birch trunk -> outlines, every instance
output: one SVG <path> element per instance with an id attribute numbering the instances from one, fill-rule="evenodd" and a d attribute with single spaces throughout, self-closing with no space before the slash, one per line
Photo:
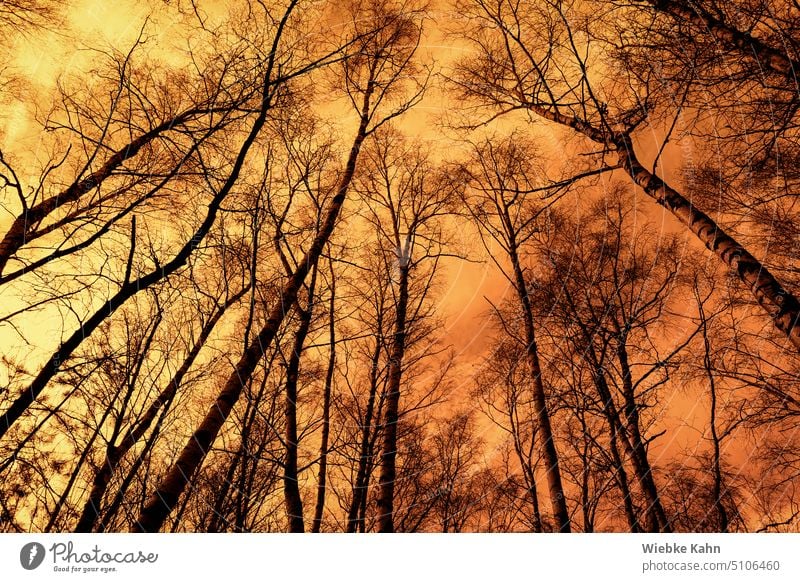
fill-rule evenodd
<path id="1" fill-rule="evenodd" d="M 615 150 L 622 168 L 645 193 L 669 211 L 727 266 L 734 272 L 740 281 L 746 285 L 757 302 L 772 320 L 775 327 L 785 335 L 796 349 L 800 349 L 800 302 L 795 295 L 783 287 L 767 268 L 742 245 L 718 226 L 716 222 L 696 207 L 681 194 L 643 166 L 636 155 L 631 137 L 627 134 L 613 135 L 592 126 L 587 122 L 576 117 L 566 115 L 542 105 L 528 104 L 527 108 L 541 117 L 571 128 L 583 134 L 592 140 Z"/>
<path id="2" fill-rule="evenodd" d="M 645 0 L 657 10 L 669 14 L 679 21 L 688 21 L 709 33 L 720 43 L 737 49 L 743 56 L 754 57 L 759 66 L 782 76 L 792 79 L 800 72 L 800 62 L 789 58 L 786 52 L 772 47 L 747 32 L 743 32 L 715 17 L 693 2 L 689 2 L 678 0 Z"/>

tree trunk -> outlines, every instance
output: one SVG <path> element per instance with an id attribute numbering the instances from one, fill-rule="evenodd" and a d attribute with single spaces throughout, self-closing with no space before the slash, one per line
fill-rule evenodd
<path id="1" fill-rule="evenodd" d="M 296 309 L 299 314 L 299 322 L 287 368 L 287 376 L 285 388 L 285 454 L 283 479 L 285 506 L 288 525 L 290 533 L 304 533 L 304 527 L 303 508 L 298 479 L 298 440 L 297 417 L 297 388 L 302 354 L 313 316 L 314 295 L 317 272 L 316 265 L 312 271 L 310 283 L 308 289 L 308 303 L 306 309 L 301 309 L 298 303 Z"/>
<path id="2" fill-rule="evenodd" d="M 784 288 L 763 265 L 740 244 L 726 233 L 709 217 L 693 206 L 689 201 L 659 178 L 643 167 L 635 156 L 630 138 L 626 137 L 618 150 L 623 166 L 635 183 L 660 204 L 669 210 L 682 222 L 711 250 L 738 275 L 739 279 L 748 286 L 759 305 L 768 313 L 776 327 L 785 334 L 796 348 L 800 348 L 800 326 L 798 322 L 800 315 L 800 303 L 795 296 Z"/>
<path id="3" fill-rule="evenodd" d="M 320 533 L 325 504 L 327 472 L 327 462 L 330 428 L 330 415 L 332 388 L 336 361 L 335 310 L 335 274 L 332 260 L 329 261 L 331 281 L 330 290 L 331 295 L 329 305 L 329 355 L 324 387 L 322 429 L 318 478 L 317 496 L 314 517 L 312 524 L 312 533 Z"/>
<path id="4" fill-rule="evenodd" d="M 516 420 L 516 394 L 513 400 L 513 404 L 510 404 L 508 413 L 515 452 L 522 471 L 522 475 L 525 480 L 526 489 L 531 502 L 533 515 L 533 532 L 538 533 L 543 531 L 534 466 L 532 458 L 536 437 L 536 431 L 534 427 L 531 437 L 531 445 L 527 454 L 523 451 L 519 426 Z"/>
<path id="5" fill-rule="evenodd" d="M 790 79 L 794 79 L 800 71 L 800 62 L 789 58 L 785 51 L 773 48 L 747 32 L 743 32 L 716 18 L 693 2 L 689 2 L 677 0 L 647 0 L 656 10 L 669 14 L 679 21 L 688 21 L 708 32 L 720 43 L 737 49 L 743 57 L 754 57 L 758 66 Z"/>
<path id="6" fill-rule="evenodd" d="M 633 506 L 632 500 L 632 496 L 626 470 L 622 461 L 618 446 L 619 436 L 617 427 L 607 415 L 610 434 L 609 433 L 610 446 L 612 457 L 612 464 L 614 468 L 615 478 L 618 484 L 623 500 L 623 504 L 630 531 L 633 533 L 638 533 L 642 531 Z"/>
<path id="7" fill-rule="evenodd" d="M 534 408 L 546 471 L 547 481 L 554 519 L 559 532 L 567 533 L 571 531 L 570 520 L 562 483 L 558 457 L 551 425 L 536 342 L 532 308 L 517 250 L 515 237 L 510 236 L 509 253 L 514 273 L 515 289 L 519 300 L 525 328 L 526 354 L 530 369 L 533 386 Z M 509 233 L 513 232 L 510 219 L 507 214 L 504 218 Z"/>
<path id="8" fill-rule="evenodd" d="M 383 313 L 379 310 L 376 326 L 378 330 L 375 340 L 375 348 L 372 354 L 370 374 L 369 394 L 362 427 L 357 474 L 353 489 L 353 495 L 348 513 L 347 528 L 348 533 L 355 533 L 359 528 L 363 531 L 363 518 L 361 514 L 362 500 L 366 500 L 367 492 L 367 486 L 369 478 L 368 465 L 370 454 L 370 442 L 372 435 L 372 423 L 378 387 L 378 370 L 382 345 L 381 331 L 383 323 Z"/>
<path id="9" fill-rule="evenodd" d="M 634 473 L 645 497 L 647 505 L 648 526 L 647 530 L 653 532 L 661 531 L 661 525 L 655 507 L 658 502 L 658 498 L 653 496 L 653 491 L 643 481 L 644 472 L 640 462 L 624 430 L 620 416 L 608 386 L 603 370 L 595 363 L 595 369 L 593 373 L 596 388 L 603 403 L 603 412 L 608 424 L 613 461 L 617 479 L 623 498 L 625 511 L 629 524 L 633 531 L 640 527 L 633 507 L 631 494 L 625 469 L 617 447 L 618 442 L 622 444 L 634 467 Z"/>
<path id="10" fill-rule="evenodd" d="M 638 405 L 636 401 L 624 338 L 621 338 L 617 353 L 621 368 L 626 422 L 627 427 L 630 438 L 631 453 L 635 470 L 649 502 L 648 513 L 652 514 L 651 521 L 657 523 L 658 531 L 667 532 L 671 531 L 668 519 L 661 503 L 657 488 L 647 454 L 646 445 L 642 437 L 639 424 Z"/>
<path id="11" fill-rule="evenodd" d="M 722 499 L 723 495 L 723 478 L 721 464 L 721 439 L 718 433 L 717 424 L 717 398 L 716 383 L 713 372 L 711 357 L 711 345 L 708 335 L 707 322 L 702 304 L 698 296 L 698 307 L 701 320 L 704 346 L 704 367 L 709 381 L 710 399 L 710 417 L 709 421 L 713 445 L 711 469 L 713 480 L 712 496 L 719 520 L 718 527 L 720 532 L 727 533 L 729 528 L 729 518 Z"/>
<path id="12" fill-rule="evenodd" d="M 407 309 L 408 301 L 409 263 L 400 255 L 398 268 L 397 301 L 395 312 L 395 326 L 392 346 L 390 352 L 385 421 L 383 425 L 383 445 L 380 464 L 378 511 L 378 531 L 384 533 L 392 533 L 394 529 L 394 488 L 396 476 L 397 430 L 403 359 L 405 354 Z"/>
<path id="13" fill-rule="evenodd" d="M 541 105 L 529 104 L 528 108 L 539 116 L 571 128 L 585 135 L 592 140 L 605 146 L 615 148 L 621 165 L 634 182 L 649 196 L 669 211 L 695 234 L 697 238 L 737 275 L 740 281 L 747 286 L 762 309 L 769 315 L 777 329 L 787 336 L 796 349 L 800 349 L 800 301 L 780 284 L 778 280 L 751 254 L 738 242 L 726 233 L 708 216 L 697 208 L 682 195 L 641 165 L 635 153 L 631 137 L 627 134 L 611 135 L 590 125 L 585 121 L 575 117 L 566 115 Z"/>
<path id="14" fill-rule="evenodd" d="M 527 459 L 523 459 L 520 451 L 517 448 L 517 453 L 522 467 L 523 475 L 526 481 L 526 489 L 531 502 L 533 522 L 533 532 L 537 533 L 541 533 L 543 529 L 539 504 L 538 494 L 534 471 Z"/>

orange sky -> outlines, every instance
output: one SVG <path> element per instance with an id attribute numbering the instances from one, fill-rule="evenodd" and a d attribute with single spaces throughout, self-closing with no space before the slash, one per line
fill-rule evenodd
<path id="1" fill-rule="evenodd" d="M 153 2 L 137 0 L 80 0 L 68 13 L 64 34 L 54 31 L 18 38 L 14 46 L 14 65 L 24 72 L 31 92 L 46 96 L 60 74 L 82 72 L 92 67 L 92 54 L 80 48 L 80 41 L 92 47 L 109 46 L 125 51 L 137 36 Z M 455 244 L 458 252 L 466 252 L 474 262 L 449 259 L 444 263 L 445 280 L 438 303 L 445 320 L 445 336 L 460 356 L 459 365 L 460 389 L 469 390 L 474 366 L 491 342 L 491 330 L 485 315 L 489 306 L 486 297 L 497 304 L 510 290 L 507 282 L 485 258 L 474 229 L 457 230 Z M 404 131 L 430 141 L 442 157 L 449 155 L 455 148 L 454 134 L 442 129 L 443 119 L 458 103 L 447 100 L 435 86 L 420 106 L 405 116 L 400 125 Z M 6 151 L 34 159 L 39 156 L 37 127 L 32 121 L 35 113 L 31 104 L 34 100 L 20 100 L 0 111 L 0 146 Z M 707 403 L 693 396 L 678 393 L 670 403 L 670 418 L 663 422 L 672 428 L 660 445 L 665 453 L 699 442 L 696 427 L 706 425 Z M 18 336 L 6 328 L 0 332 L 0 351 L 23 358 L 32 365 L 57 345 L 62 324 L 54 318 L 49 321 L 40 314 L 35 315 L 40 336 L 29 346 L 20 345 Z M 438 23 L 430 23 L 422 54 L 435 61 L 440 69 L 446 70 L 465 50 L 458 41 L 441 34 L 441 28 L 451 15 L 444 11 L 437 14 Z M 662 159 L 661 175 L 674 184 L 679 184 L 681 165 L 691 158 L 691 143 L 671 143 Z M 164 47 L 164 54 L 170 54 L 169 45 L 181 41 L 167 16 L 156 15 L 148 29 L 154 46 Z M 667 232 L 683 232 L 677 222 L 648 199 L 642 204 L 643 214 Z M 563 149 L 562 131 L 542 125 L 530 129 L 542 141 L 544 151 L 553 154 Z M 642 161 L 652 160 L 662 135 L 641 135 L 637 144 Z M 27 298 L 15 298 L 14 288 L 0 289 L 0 300 L 7 309 L 23 305 Z M 10 224 L 11 214 L 0 212 L 0 231 Z M 690 248 L 699 247 L 692 237 L 686 237 Z M 659 464 L 657 444 L 652 462 Z M 36 180 L 34 172 L 22 179 Z"/>

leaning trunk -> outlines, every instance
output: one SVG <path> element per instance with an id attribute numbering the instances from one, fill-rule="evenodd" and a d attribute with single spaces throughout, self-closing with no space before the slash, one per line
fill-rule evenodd
<path id="1" fill-rule="evenodd" d="M 627 430 L 630 436 L 631 453 L 635 471 L 645 493 L 649 503 L 648 513 L 652 515 L 651 521 L 657 523 L 658 531 L 667 532 L 671 531 L 668 519 L 662 505 L 647 454 L 646 444 L 641 434 L 637 402 L 635 397 L 631 374 L 624 340 L 621 340 L 617 353 L 621 368 Z"/>
<path id="2" fill-rule="evenodd" d="M 767 268 L 742 245 L 718 226 L 716 222 L 696 207 L 687 199 L 642 165 L 636 156 L 631 137 L 626 134 L 611 136 L 576 117 L 566 115 L 540 105 L 528 105 L 529 109 L 541 117 L 569 127 L 585 135 L 592 140 L 607 147 L 615 149 L 621 166 L 634 182 L 649 196 L 669 211 L 695 234 L 698 239 L 735 273 L 739 280 L 746 285 L 760 306 L 771 318 L 776 328 L 786 336 L 796 349 L 800 349 L 800 303 L 796 296 L 783 287 Z"/>
<path id="3" fill-rule="evenodd" d="M 775 73 L 793 81 L 800 68 L 800 61 L 790 59 L 784 50 L 777 50 L 751 34 L 740 30 L 715 17 L 694 2 L 682 0 L 647 0 L 655 9 L 669 14 L 679 21 L 688 21 L 709 33 L 720 43 L 737 49 L 743 58 L 754 58 L 757 62 L 759 67 Z"/>
<path id="4" fill-rule="evenodd" d="M 525 281 L 514 240 L 509 242 L 510 256 L 514 272 L 516 292 L 519 300 L 525 328 L 526 354 L 531 374 L 533 389 L 534 414 L 537 421 L 543 458 L 545 463 L 547 481 L 553 514 L 559 532 L 569 533 L 571 531 L 570 520 L 563 489 L 559 465 L 558 455 L 555 445 L 546 398 L 535 335 L 533 315 Z M 509 217 L 504 217 L 510 226 Z"/>

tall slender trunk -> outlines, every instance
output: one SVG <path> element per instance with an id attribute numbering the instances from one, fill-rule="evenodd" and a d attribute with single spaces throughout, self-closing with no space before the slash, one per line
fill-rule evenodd
<path id="1" fill-rule="evenodd" d="M 538 533 L 543 531 L 536 480 L 534 471 L 529 460 L 524 458 L 520 449 L 517 445 L 517 440 L 515 437 L 515 448 L 521 465 L 524 478 L 526 482 L 526 489 L 531 502 L 533 522 L 533 532 Z"/>
<path id="2" fill-rule="evenodd" d="M 523 451 L 520 432 L 519 424 L 517 420 L 517 410 L 516 395 L 513 396 L 513 403 L 509 403 L 509 409 L 508 413 L 515 452 L 519 461 L 528 494 L 531 501 L 533 516 L 533 531 L 540 534 L 543 530 L 534 466 L 532 459 L 533 451 L 535 444 L 537 432 L 534 427 L 531 436 L 530 446 L 527 454 Z"/>
<path id="3" fill-rule="evenodd" d="M 327 473 L 327 463 L 330 428 L 330 414 L 333 380 L 336 362 L 335 310 L 335 274 L 332 260 L 328 260 L 331 277 L 329 311 L 329 355 L 324 387 L 322 429 L 318 477 L 317 497 L 312 528 L 312 533 L 318 533 L 321 527 L 325 504 Z"/>
<path id="4" fill-rule="evenodd" d="M 721 440 L 719 436 L 716 424 L 717 404 L 716 386 L 712 375 L 709 373 L 710 381 L 710 392 L 711 396 L 710 415 L 710 425 L 712 437 L 713 448 L 712 467 L 713 483 L 712 496 L 714 500 L 714 505 L 717 511 L 719 522 L 719 531 L 724 533 L 728 532 L 729 526 L 729 518 L 723 502 L 723 479 L 721 465 L 721 455 L 720 448 Z"/>
<path id="5" fill-rule="evenodd" d="M 570 520 L 563 489 L 557 451 L 555 445 L 541 372 L 535 338 L 526 331 L 526 341 L 528 341 L 527 353 L 534 386 L 534 404 L 540 432 L 540 442 L 545 460 L 547 480 L 554 518 L 559 532 L 567 533 L 571 531 Z M 531 324 L 526 323 L 526 327 L 532 332 Z"/>
<path id="6" fill-rule="evenodd" d="M 632 531 L 640 531 L 640 526 L 633 505 L 627 474 L 619 452 L 617 443 L 621 443 L 634 466 L 634 472 L 647 502 L 648 530 L 654 532 L 660 531 L 661 527 L 658 519 L 653 509 L 657 500 L 653 498 L 651 489 L 647 488 L 642 481 L 642 471 L 638 469 L 640 465 L 626 434 L 623 427 L 620 415 L 612 396 L 603 370 L 595 360 L 593 375 L 596 388 L 603 404 L 603 413 L 607 423 L 609 432 L 609 439 L 615 475 L 623 498 L 623 504 L 627 519 Z"/>
<path id="7" fill-rule="evenodd" d="M 557 451 L 552 430 L 536 341 L 532 308 L 517 249 L 515 236 L 511 235 L 509 239 L 509 255 L 514 273 L 514 283 L 523 318 L 526 347 L 526 355 L 530 370 L 533 387 L 534 412 L 537 420 L 540 443 L 545 464 L 547 481 L 554 519 L 559 532 L 567 533 L 571 531 L 570 519 L 563 488 Z M 506 209 L 505 221 L 508 233 L 514 233 L 513 226 Z"/>
<path id="8" fill-rule="evenodd" d="M 240 450 L 241 465 L 239 471 L 238 485 L 235 491 L 234 514 L 234 531 L 241 532 L 251 531 L 252 518 L 259 516 L 255 506 L 262 502 L 261 498 L 253 494 L 253 490 L 256 485 L 257 479 L 263 479 L 259 484 L 269 484 L 278 478 L 278 470 L 272 463 L 268 464 L 266 473 L 260 470 L 260 461 L 265 458 L 265 452 L 273 440 L 264 433 L 258 430 L 257 419 L 262 418 L 271 418 L 275 416 L 280 394 L 274 392 L 270 394 L 269 403 L 269 408 L 265 408 L 265 395 L 268 379 L 268 374 L 264 374 L 259 385 L 259 389 L 254 399 L 248 398 L 248 405 L 250 409 L 244 416 L 244 426 L 242 432 L 242 446 Z"/>
<path id="9" fill-rule="evenodd" d="M 609 434 L 609 443 L 615 480 L 619 486 L 623 501 L 623 505 L 628 524 L 632 532 L 640 532 L 641 528 L 633 504 L 627 472 L 617 444 L 622 444 L 626 452 L 634 463 L 632 448 L 623 427 L 620 415 L 608 385 L 603 364 L 607 347 L 605 344 L 602 353 L 599 357 L 594 345 L 595 330 L 588 328 L 581 318 L 578 307 L 569 289 L 565 286 L 562 290 L 569 310 L 568 317 L 580 328 L 582 340 L 575 343 L 575 347 L 584 357 L 590 365 L 591 378 L 602 404 L 602 412 L 605 419 Z M 649 531 L 659 531 L 658 522 L 651 520 Z M 643 490 L 643 494 L 647 497 L 647 491 Z M 652 503 L 648 502 L 648 507 L 652 507 Z"/>
<path id="10" fill-rule="evenodd" d="M 247 443 L 243 438 L 239 443 L 236 451 L 231 458 L 227 467 L 222 485 L 216 493 L 211 511 L 212 515 L 207 527 L 207 533 L 217 533 L 226 530 L 228 525 L 230 525 L 230 520 L 225 516 L 226 510 L 225 503 L 229 497 L 231 486 L 244 456 L 246 451 Z"/>
<path id="11" fill-rule="evenodd" d="M 584 460 L 581 478 L 581 503 L 583 518 L 583 529 L 584 533 L 592 533 L 594 530 L 594 524 L 591 507 L 590 472 L 590 468 Z M 589 440 L 586 430 L 587 427 L 584 424 L 584 430 L 583 445 L 581 453 L 583 460 L 588 459 L 589 451 Z"/>
<path id="12" fill-rule="evenodd" d="M 369 484 L 372 478 L 373 473 L 377 457 L 376 452 L 378 441 L 382 435 L 382 421 L 386 396 L 386 384 L 384 381 L 376 410 L 372 432 L 369 437 L 366 455 L 366 458 L 363 493 L 359 501 L 358 514 L 359 533 L 366 533 L 366 519 L 368 503 Z"/>
<path id="13" fill-rule="evenodd" d="M 285 506 L 290 533 L 304 533 L 303 505 L 299 488 L 298 473 L 298 439 L 297 416 L 297 390 L 301 359 L 313 316 L 314 296 L 317 272 L 316 265 L 312 270 L 311 279 L 308 288 L 308 303 L 306 309 L 302 309 L 296 303 L 296 310 L 299 314 L 299 321 L 287 369 L 287 375 L 284 398 L 285 426 L 285 452 L 283 481 Z"/>
<path id="14" fill-rule="evenodd" d="M 710 401 L 710 417 L 709 421 L 713 446 L 711 468 L 713 480 L 712 497 L 719 521 L 718 526 L 720 532 L 727 532 L 729 528 L 729 518 L 723 502 L 723 478 L 721 464 L 721 439 L 718 433 L 717 422 L 717 398 L 716 383 L 712 368 L 711 353 L 711 346 L 708 334 L 706 317 L 701 303 L 699 301 L 699 310 L 702 323 L 702 329 L 704 345 L 704 367 L 709 381 Z"/>
<path id="15" fill-rule="evenodd" d="M 351 182 L 355 172 L 358 153 L 367 134 L 367 126 L 370 120 L 371 100 L 376 85 L 371 81 L 364 95 L 359 127 L 335 195 L 329 205 L 322 225 L 307 253 L 285 285 L 264 326 L 245 351 L 204 418 L 188 441 L 175 464 L 171 467 L 143 509 L 132 531 L 155 532 L 160 529 L 203 460 L 240 395 L 244 385 L 250 377 L 264 352 L 272 342 L 288 311 L 295 303 L 302 284 L 311 268 L 315 265 L 334 228 Z"/>
<path id="16" fill-rule="evenodd" d="M 390 351 L 385 420 L 383 426 L 383 444 L 380 462 L 379 495 L 377 502 L 378 512 L 378 531 L 384 533 L 392 533 L 394 529 L 394 489 L 396 476 L 397 430 L 403 359 L 405 354 L 409 274 L 409 263 L 401 257 L 398 267 L 397 300 L 395 312 L 395 322 L 392 345 Z"/>
<path id="17" fill-rule="evenodd" d="M 617 425 L 607 415 L 607 420 L 609 428 L 609 445 L 611 450 L 612 460 L 612 464 L 616 481 L 623 499 L 623 505 L 629 528 L 632 533 L 637 533 L 642 531 L 633 505 L 631 492 L 627 472 L 625 468 L 619 451 L 618 442 L 620 437 Z"/>
<path id="18" fill-rule="evenodd" d="M 363 519 L 359 517 L 362 499 L 366 499 L 367 493 L 368 471 L 368 462 L 370 455 L 370 441 L 372 434 L 372 425 L 375 403 L 378 387 L 379 366 L 382 344 L 381 331 L 383 324 L 383 311 L 379 308 L 377 318 L 375 344 L 371 359 L 369 393 L 361 431 L 361 438 L 356 478 L 353 488 L 353 494 L 348 513 L 347 528 L 348 533 L 355 533 L 363 523 Z"/>
<path id="19" fill-rule="evenodd" d="M 623 395 L 625 403 L 625 413 L 627 430 L 630 436 L 631 452 L 634 463 L 634 468 L 645 491 L 649 502 L 649 510 L 660 531 L 665 532 L 670 532 L 671 528 L 659 496 L 651 465 L 648 458 L 646 444 L 641 434 L 638 409 L 632 381 L 632 377 L 627 355 L 626 340 L 623 336 L 617 348 L 617 354 L 622 374 Z"/>
<path id="20" fill-rule="evenodd" d="M 590 364 L 592 379 L 603 406 L 603 413 L 609 432 L 609 440 L 615 477 L 623 499 L 623 505 L 631 532 L 640 532 L 641 528 L 634 507 L 627 473 L 618 446 L 620 442 L 635 468 L 637 462 L 634 456 L 632 447 L 625 432 L 617 407 L 608 385 L 603 364 L 607 347 L 603 347 L 603 352 L 599 357 L 593 343 L 595 334 L 581 319 L 578 307 L 569 290 L 565 286 L 564 296 L 570 311 L 570 316 L 580 329 L 584 344 L 576 343 L 576 348 L 583 353 Z M 653 501 L 650 495 L 650 490 L 646 489 L 639 478 L 640 473 L 633 469 L 648 504 L 648 531 L 660 531 L 660 526 L 652 511 Z"/>

